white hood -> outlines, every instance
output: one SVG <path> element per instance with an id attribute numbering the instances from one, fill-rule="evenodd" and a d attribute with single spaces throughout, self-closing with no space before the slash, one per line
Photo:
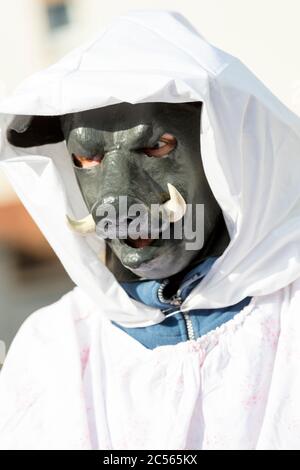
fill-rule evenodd
<path id="1" fill-rule="evenodd" d="M 112 274 L 99 258 L 103 257 L 104 243 L 91 234 L 84 238 L 70 231 L 66 223 L 66 214 L 78 219 L 87 214 L 64 142 L 30 149 L 13 148 L 6 140 L 6 128 L 14 114 L 35 115 L 58 115 L 120 103 L 202 101 L 201 150 L 206 175 L 213 192 L 223 211 L 231 239 L 229 246 L 200 285 L 195 288 L 183 304 L 182 310 L 219 307 L 233 304 L 248 296 L 258 296 L 274 292 L 300 277 L 300 119 L 282 105 L 240 61 L 207 43 L 180 14 L 171 12 L 142 10 L 130 12 L 116 19 L 91 42 L 73 51 L 56 64 L 27 79 L 11 96 L 0 103 L 1 123 L 1 164 L 19 196 L 57 254 L 71 278 L 99 307 L 99 311 L 109 318 L 127 326 L 145 326 L 160 322 L 165 318 L 161 312 L 130 299 Z"/>

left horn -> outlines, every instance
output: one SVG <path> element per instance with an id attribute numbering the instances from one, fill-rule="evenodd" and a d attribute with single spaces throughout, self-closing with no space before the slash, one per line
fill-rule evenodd
<path id="1" fill-rule="evenodd" d="M 166 212 L 169 218 L 169 222 L 177 222 L 185 215 L 187 207 L 186 203 L 183 197 L 180 193 L 176 188 L 176 187 L 169 183 L 167 183 L 168 188 L 170 196 L 170 199 L 161 206 Z"/>
<path id="2" fill-rule="evenodd" d="M 72 219 L 67 215 L 67 221 L 70 228 L 78 233 L 82 234 L 86 234 L 94 232 L 96 227 L 95 223 L 91 214 L 88 215 L 88 216 L 80 220 L 76 220 Z"/>

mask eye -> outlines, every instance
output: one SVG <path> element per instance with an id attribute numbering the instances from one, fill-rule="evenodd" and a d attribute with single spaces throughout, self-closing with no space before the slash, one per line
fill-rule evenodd
<path id="1" fill-rule="evenodd" d="M 155 145 L 156 146 L 143 148 L 143 153 L 144 153 L 150 157 L 160 158 L 166 156 L 175 148 L 177 144 L 177 140 L 176 139 L 172 134 L 166 133 L 161 136 L 161 137 Z"/>
<path id="2" fill-rule="evenodd" d="M 72 154 L 72 156 L 73 164 L 77 167 L 87 169 L 100 165 L 101 162 L 103 157 L 102 155 L 88 156 L 87 156 Z"/>

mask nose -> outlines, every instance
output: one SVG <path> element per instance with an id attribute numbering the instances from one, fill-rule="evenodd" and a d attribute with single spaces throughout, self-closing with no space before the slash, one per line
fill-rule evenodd
<path id="1" fill-rule="evenodd" d="M 152 225 L 152 234 L 156 232 L 157 221 L 151 218 L 151 203 L 159 203 L 159 194 L 158 189 L 155 184 L 136 159 L 136 155 L 124 152 L 114 152 L 107 154 L 103 161 L 103 165 L 99 195 L 91 211 L 96 224 L 96 232 L 100 237 L 109 238 L 126 238 L 138 232 L 139 236 L 148 238 L 150 230 L 150 222 Z"/>

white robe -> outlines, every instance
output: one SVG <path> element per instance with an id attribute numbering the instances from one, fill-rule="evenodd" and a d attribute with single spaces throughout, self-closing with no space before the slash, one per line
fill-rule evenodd
<path id="1" fill-rule="evenodd" d="M 280 103 L 238 60 L 210 45 L 178 13 L 147 11 L 131 12 L 116 19 L 92 42 L 75 50 L 55 65 L 26 80 L 11 97 L 0 103 L 1 164 L 19 196 L 51 244 L 77 287 L 58 302 L 32 315 L 17 334 L 0 375 L 0 448 L 29 449 L 277 449 L 300 448 L 300 319 L 299 315 L 300 237 L 300 120 Z M 123 101 L 134 103 L 156 101 L 173 102 L 202 101 L 201 152 L 207 179 L 223 212 L 230 236 L 230 244 L 204 279 L 185 300 L 181 309 L 222 307 L 236 303 L 247 296 L 253 297 L 251 303 L 232 320 L 197 340 L 149 350 L 109 322 L 114 320 L 129 328 L 159 323 L 164 317 L 160 311 L 130 299 L 100 259 L 103 255 L 104 243 L 93 234 L 83 238 L 69 230 L 65 221 L 65 213 L 80 219 L 86 212 L 64 143 L 18 150 L 7 143 L 5 131 L 13 114 L 56 115 L 114 104 Z"/>
<path id="2" fill-rule="evenodd" d="M 300 281 L 274 294 L 255 299 L 232 320 L 196 341 L 188 341 L 149 350 L 104 318 L 78 287 L 58 302 L 35 313 L 24 323 L 11 348 L 1 376 L 0 409 L 0 449 L 228 449 L 300 449 L 300 376 L 299 372 L 300 356 Z"/>

